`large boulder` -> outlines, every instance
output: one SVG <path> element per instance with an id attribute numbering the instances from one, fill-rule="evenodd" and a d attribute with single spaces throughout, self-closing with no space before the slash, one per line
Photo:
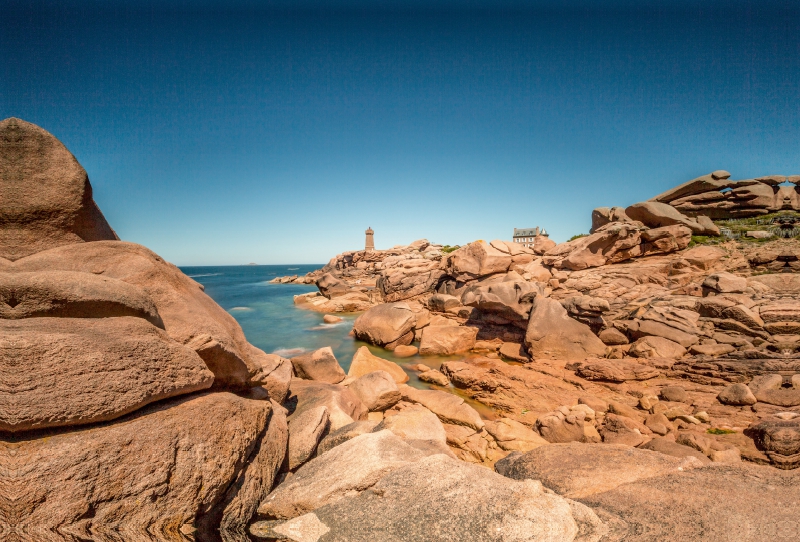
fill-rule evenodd
<path id="1" fill-rule="evenodd" d="M 64 318 L 35 318 L 20 320 L 0 320 L 0 373 L 3 377 L 0 389 L 0 430 L 11 432 L 94 423 L 114 419 L 155 401 L 208 388 L 213 384 L 213 375 L 194 351 L 170 339 L 166 333 L 141 318 L 123 317 L 92 319 Z"/>
<path id="2" fill-rule="evenodd" d="M 669 203 L 684 197 L 705 193 L 710 191 L 719 193 L 720 190 L 727 188 L 730 184 L 730 173 L 722 170 L 719 170 L 686 182 L 655 197 L 650 200 L 665 203 Z M 718 199 L 722 199 L 721 195 Z"/>
<path id="3" fill-rule="evenodd" d="M 314 351 L 305 353 L 299 356 L 294 357 L 290 359 L 295 374 L 298 378 L 321 381 L 336 384 L 342 381 L 346 378 L 346 374 L 339 363 L 330 347 L 325 347 Z"/>
<path id="4" fill-rule="evenodd" d="M 395 382 L 399 384 L 409 381 L 409 378 L 405 371 L 397 364 L 374 355 L 369 350 L 366 346 L 362 346 L 355 353 L 348 372 L 348 377 L 357 378 L 376 371 L 384 371 L 391 375 Z"/>
<path id="5" fill-rule="evenodd" d="M 0 447 L 0 463 L 13 469 L 0 475 L 4 488 L 25 487 L 24 492 L 5 492 L 5 498 L 15 497 L 4 509 L 0 523 L 5 534 L 24 533 L 32 540 L 64 540 L 58 533 L 91 533 L 91 538 L 139 540 L 144 532 L 158 539 L 180 539 L 181 533 L 196 529 L 211 534 L 218 526 L 234 535 L 242 531 L 271 487 L 283 459 L 287 440 L 286 421 L 279 407 L 268 402 L 244 399 L 229 393 L 212 393 L 149 406 L 124 419 L 78 431 L 36 435 Z"/>
<path id="6" fill-rule="evenodd" d="M 8 118 L 0 122 L 0 210 L 0 257 L 12 261 L 58 246 L 94 241 L 119 240 L 92 198 L 92 189 L 87 174 L 74 157 L 54 136 L 36 125 L 14 118 Z"/>
<path id="7" fill-rule="evenodd" d="M 467 326 L 435 325 L 430 325 L 422 329 L 422 335 L 419 350 L 420 355 L 431 355 L 446 356 L 466 352 L 472 349 L 476 341 L 478 330 L 477 328 Z"/>
<path id="8" fill-rule="evenodd" d="M 382 430 L 357 436 L 333 448 L 305 464 L 286 481 L 275 488 L 259 505 L 258 514 L 267 518 L 293 518 L 373 487 L 386 474 L 425 457 L 425 453 L 409 445 L 390 431 Z"/>
<path id="9" fill-rule="evenodd" d="M 500 448 L 507 451 L 515 451 L 526 452 L 550 443 L 536 432 L 519 422 L 509 418 L 502 418 L 498 420 L 490 421 L 485 422 L 485 429 L 494 439 Z"/>
<path id="10" fill-rule="evenodd" d="M 291 383 L 290 394 L 286 404 L 293 408 L 291 416 L 299 416 L 302 412 L 322 406 L 327 408 L 329 423 L 329 430 L 333 431 L 351 423 L 365 418 L 367 414 L 367 409 L 353 392 L 344 386 L 321 382 L 293 379 Z"/>
<path id="11" fill-rule="evenodd" d="M 380 292 L 383 299 L 387 302 L 394 302 L 412 298 L 422 294 L 433 292 L 444 275 L 444 271 L 439 268 L 439 262 L 431 260 L 421 260 L 422 265 L 414 267 L 397 266 L 382 271 L 375 286 Z"/>
<path id="12" fill-rule="evenodd" d="M 630 219 L 641 222 L 651 228 L 660 228 L 666 226 L 681 225 L 689 228 L 694 235 L 711 235 L 718 236 L 720 233 L 719 228 L 714 225 L 706 223 L 702 224 L 696 219 L 688 217 L 684 215 L 674 207 L 665 203 L 651 201 L 634 204 L 625 209 L 625 213 Z"/>
<path id="13" fill-rule="evenodd" d="M 641 246 L 641 232 L 648 228 L 638 222 L 615 222 L 602 227 L 594 233 L 560 244 L 549 250 L 544 254 L 543 263 L 556 268 L 576 271 L 627 260 L 642 255 Z"/>
<path id="14" fill-rule="evenodd" d="M 565 444 L 555 444 L 539 447 L 524 454 L 511 456 L 496 463 L 496 471 L 514 480 L 532 479 L 541 481 L 543 485 L 561 495 L 575 499 L 610 490 L 624 484 L 699 467 L 704 464 L 693 457 L 678 458 L 647 450 L 642 450 L 619 444 L 588 444 L 574 442 Z"/>
<path id="15" fill-rule="evenodd" d="M 322 405 L 311 408 L 303 409 L 295 412 L 288 420 L 288 430 L 289 434 L 287 452 L 287 465 L 290 470 L 294 470 L 308 460 L 314 453 L 319 442 L 329 426 L 329 416 L 327 407 Z"/>
<path id="16" fill-rule="evenodd" d="M 393 377 L 388 372 L 379 370 L 364 375 L 356 379 L 348 385 L 349 389 L 353 391 L 359 398 L 364 406 L 371 412 L 385 410 L 391 407 L 401 399 L 401 393 Z"/>
<path id="17" fill-rule="evenodd" d="M 316 285 L 323 296 L 329 299 L 347 294 L 350 290 L 346 283 L 345 283 L 335 276 L 330 273 L 323 274 L 316 282 Z"/>
<path id="18" fill-rule="evenodd" d="M 593 333 L 589 327 L 569 317 L 566 310 L 558 301 L 540 296 L 534 300 L 529 322 L 525 337 L 525 344 L 532 358 L 576 360 L 605 356 L 606 345 Z"/>
<path id="19" fill-rule="evenodd" d="M 419 405 L 406 406 L 398 411 L 388 412 L 382 421 L 377 425 L 373 431 L 389 430 L 409 443 L 422 449 L 434 449 L 442 453 L 446 451 L 446 434 L 443 424 L 436 415 L 426 408 Z"/>
<path id="20" fill-rule="evenodd" d="M 482 429 L 485 425 L 477 411 L 465 403 L 464 399 L 451 393 L 435 390 L 420 390 L 404 385 L 401 390 L 403 400 L 412 403 L 420 404 L 435 414 L 443 423 L 466 426 L 476 430 Z"/>
<path id="21" fill-rule="evenodd" d="M 450 276 L 460 281 L 468 281 L 481 277 L 508 271 L 512 263 L 512 256 L 507 252 L 499 250 L 485 241 L 475 241 L 449 254 L 444 262 L 445 271 Z"/>
<path id="22" fill-rule="evenodd" d="M 272 527 L 274 531 L 295 542 L 314 540 L 333 542 L 443 542 L 474 540 L 485 542 L 567 542 L 575 539 L 580 533 L 598 540 L 605 531 L 604 526 L 588 508 L 543 490 L 541 484 L 535 481 L 513 482 L 481 466 L 471 465 L 440 455 L 433 455 L 397 469 L 386 475 L 370 489 L 359 494 L 319 508 L 305 515 Z M 260 524 L 256 524 L 250 531 L 259 535 Z"/>
<path id="23" fill-rule="evenodd" d="M 668 540 L 680 542 L 691 542 L 699 540 L 790 540 L 796 538 L 796 517 L 793 509 L 785 505 L 800 499 L 796 477 L 770 467 L 744 464 L 715 464 L 669 473 L 659 476 L 639 479 L 580 499 L 623 535 L 626 541 L 642 542 L 653 540 Z"/>
<path id="24" fill-rule="evenodd" d="M 377 346 L 382 346 L 390 350 L 399 345 L 409 345 L 413 340 L 413 331 L 416 321 L 416 317 L 410 306 L 404 302 L 398 302 L 378 305 L 371 308 L 356 319 L 353 329 L 356 338 Z"/>
<path id="25" fill-rule="evenodd" d="M 469 306 L 477 308 L 482 312 L 489 312 L 511 321 L 527 322 L 534 298 L 541 293 L 541 289 L 534 283 L 523 281 L 510 281 L 491 284 L 477 284 L 467 287 L 461 298 L 463 304 Z"/>

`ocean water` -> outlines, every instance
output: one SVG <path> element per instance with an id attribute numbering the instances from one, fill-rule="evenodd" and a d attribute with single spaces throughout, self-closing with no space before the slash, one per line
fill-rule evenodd
<path id="1" fill-rule="evenodd" d="M 184 273 L 204 285 L 206 293 L 239 322 L 249 342 L 267 352 L 289 357 L 330 345 L 344 370 L 348 370 L 355 351 L 362 346 L 366 346 L 375 354 L 385 359 L 395 361 L 405 368 L 416 363 L 423 363 L 437 369 L 443 360 L 459 358 L 424 358 L 417 356 L 410 358 L 395 358 L 391 352 L 355 340 L 349 334 L 357 314 L 338 314 L 344 321 L 337 324 L 323 324 L 323 314 L 305 309 L 296 308 L 292 296 L 318 290 L 315 285 L 273 284 L 267 283 L 278 276 L 295 275 L 301 276 L 323 265 L 255 265 L 251 266 L 180 267 Z M 416 373 L 407 369 L 411 385 L 422 388 L 429 387 L 417 379 Z"/>

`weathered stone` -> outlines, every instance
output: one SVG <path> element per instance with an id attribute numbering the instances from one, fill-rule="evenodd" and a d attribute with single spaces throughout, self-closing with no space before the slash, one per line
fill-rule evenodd
<path id="1" fill-rule="evenodd" d="M 757 401 L 756 397 L 754 396 L 748 386 L 742 383 L 736 383 L 727 387 L 716 396 L 720 403 L 733 406 L 746 406 L 755 404 Z"/>
<path id="2" fill-rule="evenodd" d="M 419 349 L 415 346 L 409 345 L 398 345 L 393 352 L 395 357 L 401 358 L 412 357 L 418 354 Z"/>
<path id="3" fill-rule="evenodd" d="M 756 376 L 749 384 L 749 387 L 755 397 L 761 402 L 784 407 L 791 407 L 800 405 L 800 375 L 794 375 L 787 383 L 781 375 L 774 374 Z"/>
<path id="4" fill-rule="evenodd" d="M 509 418 L 503 418 L 493 421 L 487 421 L 485 424 L 485 429 L 495 440 L 500 448 L 507 451 L 515 451 L 526 452 L 547 444 L 550 444 L 536 432 L 521 423 Z"/>
<path id="5" fill-rule="evenodd" d="M 252 516 L 259 501 L 266 495 L 283 460 L 287 440 L 286 423 L 279 407 L 267 401 L 254 401 L 223 392 L 177 399 L 146 407 L 135 414 L 110 424 L 57 434 L 43 435 L 0 445 L 0 463 L 10 467 L 1 474 L 3 500 L 5 512 L 0 522 L 4 533 L 12 537 L 17 533 L 39 540 L 62 540 L 61 536 L 52 533 L 90 533 L 94 538 L 136 540 L 143 534 L 165 540 L 179 537 L 179 531 L 189 528 L 221 529 L 232 534 L 242 531 Z M 15 487 L 25 487 L 24 491 L 17 493 Z"/>
<path id="6" fill-rule="evenodd" d="M 628 353 L 633 357 L 646 358 L 664 358 L 677 359 L 686 355 L 686 349 L 677 343 L 659 336 L 646 336 L 639 339 L 634 343 Z"/>
<path id="7" fill-rule="evenodd" d="M 536 422 L 536 429 L 546 441 L 553 443 L 578 442 L 583 440 L 584 436 L 584 418 L 573 415 L 565 416 L 561 411 L 555 411 L 543 415 L 538 418 Z"/>
<path id="8" fill-rule="evenodd" d="M 446 273 L 458 280 L 470 280 L 480 277 L 507 271 L 511 265 L 512 259 L 510 254 L 500 251 L 484 241 L 477 241 L 458 249 L 448 255 L 444 262 Z"/>
<path id="9" fill-rule="evenodd" d="M 468 426 L 478 431 L 484 427 L 484 423 L 479 414 L 461 398 L 450 393 L 436 390 L 420 390 L 404 385 L 401 390 L 403 400 L 411 403 L 415 403 L 423 406 L 438 416 L 443 423 Z"/>
<path id="10" fill-rule="evenodd" d="M 213 384 L 213 376 L 196 353 L 173 340 L 164 332 L 140 317 L 94 318 L 33 318 L 21 320 L 0 320 L 0 430 L 11 432 L 92 423 L 114 419 L 155 401 L 208 388 Z"/>
<path id="11" fill-rule="evenodd" d="M 466 540 L 479 540 L 483 542 L 560 542 L 575 539 L 579 532 L 598 540 L 605 532 L 604 526 L 588 508 L 544 491 L 540 483 L 533 481 L 513 482 L 477 465 L 471 465 L 438 455 L 434 455 L 404 466 L 386 475 L 370 490 L 321 508 L 281 525 L 282 531 L 295 533 L 288 538 L 293 541 L 308 540 L 302 532 L 301 524 L 320 524 L 328 530 L 320 541 L 341 542 L 447 542 Z"/>
<path id="12" fill-rule="evenodd" d="M 294 406 L 292 417 L 306 410 L 310 410 L 320 406 L 325 406 L 328 412 L 330 425 L 328 430 L 332 431 L 366 417 L 367 409 L 353 392 L 344 386 L 321 382 L 293 379 L 291 383 L 290 396 L 286 402 Z"/>
<path id="13" fill-rule="evenodd" d="M 679 386 L 668 386 L 661 388 L 659 394 L 662 400 L 674 402 L 686 402 L 688 398 L 688 395 L 684 387 Z"/>
<path id="14" fill-rule="evenodd" d="M 92 198 L 92 189 L 87 174 L 74 157 L 53 135 L 39 127 L 16 118 L 0 120 L 0 202 L 4 202 L 0 209 L 0 257 L 12 261 L 59 246 L 94 241 L 118 239 Z"/>
<path id="15" fill-rule="evenodd" d="M 272 518 L 293 518 L 363 491 L 373 486 L 386 474 L 425 457 L 425 453 L 407 444 L 387 429 L 357 436 L 335 447 L 305 464 L 285 482 L 277 486 L 259 505 L 258 514 Z"/>
<path id="16" fill-rule="evenodd" d="M 695 335 L 686 332 L 669 325 L 651 320 L 642 320 L 633 328 L 629 331 L 632 337 L 636 338 L 649 337 L 657 337 L 666 339 L 673 343 L 676 343 L 682 347 L 687 348 L 698 342 L 699 338 Z M 661 356 L 664 357 L 672 357 L 670 356 Z"/>
<path id="17" fill-rule="evenodd" d="M 345 283 L 330 273 L 326 273 L 319 278 L 316 282 L 316 285 L 323 296 L 329 299 L 347 294 L 349 292 L 349 288 L 346 283 Z"/>
<path id="18" fill-rule="evenodd" d="M 426 382 L 440 386 L 445 387 L 449 386 L 450 382 L 448 378 L 444 374 L 437 370 L 429 370 L 419 374 L 418 377 L 421 381 Z"/>
<path id="19" fill-rule="evenodd" d="M 744 277 L 739 277 L 730 273 L 724 272 L 719 272 L 708 276 L 703 283 L 704 287 L 719 293 L 743 293 L 747 287 L 747 281 Z"/>
<path id="20" fill-rule="evenodd" d="M 679 225 L 688 227 L 694 235 L 719 235 L 719 229 L 715 226 L 709 228 L 700 224 L 697 220 L 690 218 L 683 214 L 674 207 L 665 203 L 651 201 L 634 204 L 625 209 L 626 215 L 632 220 L 639 221 L 651 228 L 659 228 L 667 226 Z"/>
<path id="21" fill-rule="evenodd" d="M 646 380 L 657 377 L 661 374 L 658 370 L 642 364 L 620 360 L 611 361 L 601 360 L 587 362 L 576 369 L 576 374 L 581 377 L 590 380 L 616 382 L 622 382 L 634 380 Z"/>
<path id="22" fill-rule="evenodd" d="M 559 359 L 575 360 L 604 356 L 606 348 L 602 341 L 594 335 L 589 327 L 569 317 L 565 308 L 555 300 L 543 297 L 537 297 L 534 302 L 525 338 L 525 343 L 532 358 Z"/>
<path id="23" fill-rule="evenodd" d="M 356 378 L 375 371 L 385 371 L 391 375 L 398 384 L 408 381 L 409 377 L 401 367 L 395 363 L 378 357 L 372 354 L 367 347 L 363 346 L 356 351 L 348 372 L 348 377 Z"/>
<path id="24" fill-rule="evenodd" d="M 478 329 L 476 328 L 464 326 L 449 326 L 429 325 L 423 329 L 419 350 L 420 355 L 439 355 L 443 356 L 466 352 L 470 350 L 475 345 Z"/>
<path id="25" fill-rule="evenodd" d="M 344 372 L 330 347 L 326 347 L 291 358 L 291 360 L 296 376 L 303 379 L 316 380 L 336 384 L 345 379 L 347 375 Z"/>
<path id="26" fill-rule="evenodd" d="M 287 462 L 289 470 L 294 470 L 313 456 L 319 441 L 329 426 L 329 418 L 327 406 L 321 405 L 315 407 L 298 411 L 288 418 L 288 429 L 289 433 L 287 455 Z"/>
<path id="27" fill-rule="evenodd" d="M 607 328 L 600 332 L 598 336 L 603 343 L 607 345 L 624 345 L 629 343 L 629 339 L 621 332 L 615 328 Z"/>
<path id="28" fill-rule="evenodd" d="M 541 294 L 540 288 L 534 283 L 522 281 L 508 281 L 491 284 L 476 284 L 472 286 L 468 286 L 462 295 L 462 301 L 464 305 L 474 307 L 481 311 L 495 314 L 511 321 L 528 321 L 533 301 L 536 296 Z"/>
<path id="29" fill-rule="evenodd" d="M 565 444 L 554 444 L 540 447 L 521 455 L 511 456 L 498 462 L 495 467 L 497 472 L 515 480 L 539 480 L 546 487 L 565 497 L 580 499 L 640 480 L 646 481 L 669 473 L 685 471 L 703 465 L 694 457 L 678 458 L 647 450 L 638 449 L 623 445 L 611 444 L 597 445 L 572 442 Z"/>
<path id="30" fill-rule="evenodd" d="M 430 443 L 442 450 L 446 449 L 446 434 L 442 423 L 436 415 L 426 408 L 420 405 L 412 405 L 412 407 L 385 416 L 379 425 L 375 427 L 374 432 L 388 430 L 412 444 L 421 443 Z"/>
<path id="31" fill-rule="evenodd" d="M 501 358 L 522 363 L 529 362 L 531 359 L 526 350 L 523 344 L 512 342 L 504 342 L 498 352 Z"/>
<path id="32" fill-rule="evenodd" d="M 360 400 L 363 405 L 370 411 L 383 411 L 397 403 L 401 398 L 401 394 L 395 381 L 389 373 L 385 371 L 375 371 L 366 374 L 356 379 L 348 385 L 349 389 L 353 391 Z"/>
<path id="33" fill-rule="evenodd" d="M 416 320 L 415 315 L 407 303 L 403 302 L 380 304 L 371 308 L 356 319 L 353 329 L 356 338 L 372 344 L 390 349 L 402 344 L 407 345 L 413 341 L 413 330 Z"/>
<path id="34" fill-rule="evenodd" d="M 431 310 L 437 312 L 445 312 L 450 309 L 462 306 L 462 303 L 460 299 L 454 296 L 445 294 L 434 294 L 428 301 L 428 305 Z"/>

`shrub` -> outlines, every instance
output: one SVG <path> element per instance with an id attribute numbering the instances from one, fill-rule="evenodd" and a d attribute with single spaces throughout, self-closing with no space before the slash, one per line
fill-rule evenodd
<path id="1" fill-rule="evenodd" d="M 450 253 L 460 248 L 462 248 L 458 245 L 452 246 L 448 245 L 444 245 L 441 250 L 444 253 Z"/>
<path id="2" fill-rule="evenodd" d="M 573 236 L 570 238 L 569 238 L 567 242 L 569 242 L 582 237 L 586 237 L 589 235 L 581 233 Z"/>

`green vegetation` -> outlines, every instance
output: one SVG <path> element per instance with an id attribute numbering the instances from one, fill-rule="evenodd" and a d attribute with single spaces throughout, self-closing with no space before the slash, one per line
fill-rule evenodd
<path id="1" fill-rule="evenodd" d="M 737 432 L 729 429 L 713 428 L 711 428 L 707 430 L 708 435 L 709 434 L 719 435 L 730 434 L 734 434 Z"/>
<path id="2" fill-rule="evenodd" d="M 452 246 L 448 245 L 444 245 L 441 250 L 444 253 L 450 253 L 460 248 L 462 248 L 458 245 Z"/>
<path id="3" fill-rule="evenodd" d="M 771 223 L 774 219 L 787 217 L 796 218 L 800 218 L 800 213 L 792 211 L 783 211 L 745 218 L 739 218 L 719 220 L 713 222 L 722 229 L 728 231 L 741 242 L 752 243 L 764 243 L 776 240 L 775 236 L 764 239 L 758 239 L 745 237 L 746 231 L 770 231 L 775 229 L 776 225 Z"/>
<path id="4" fill-rule="evenodd" d="M 705 236 L 693 235 L 690 242 L 688 246 L 689 248 L 693 247 L 697 245 L 714 245 L 719 244 L 728 240 L 724 237 L 719 237 Z"/>
<path id="5" fill-rule="evenodd" d="M 567 242 L 569 242 L 582 237 L 586 237 L 589 235 L 581 233 L 573 236 L 570 238 L 569 238 Z"/>

